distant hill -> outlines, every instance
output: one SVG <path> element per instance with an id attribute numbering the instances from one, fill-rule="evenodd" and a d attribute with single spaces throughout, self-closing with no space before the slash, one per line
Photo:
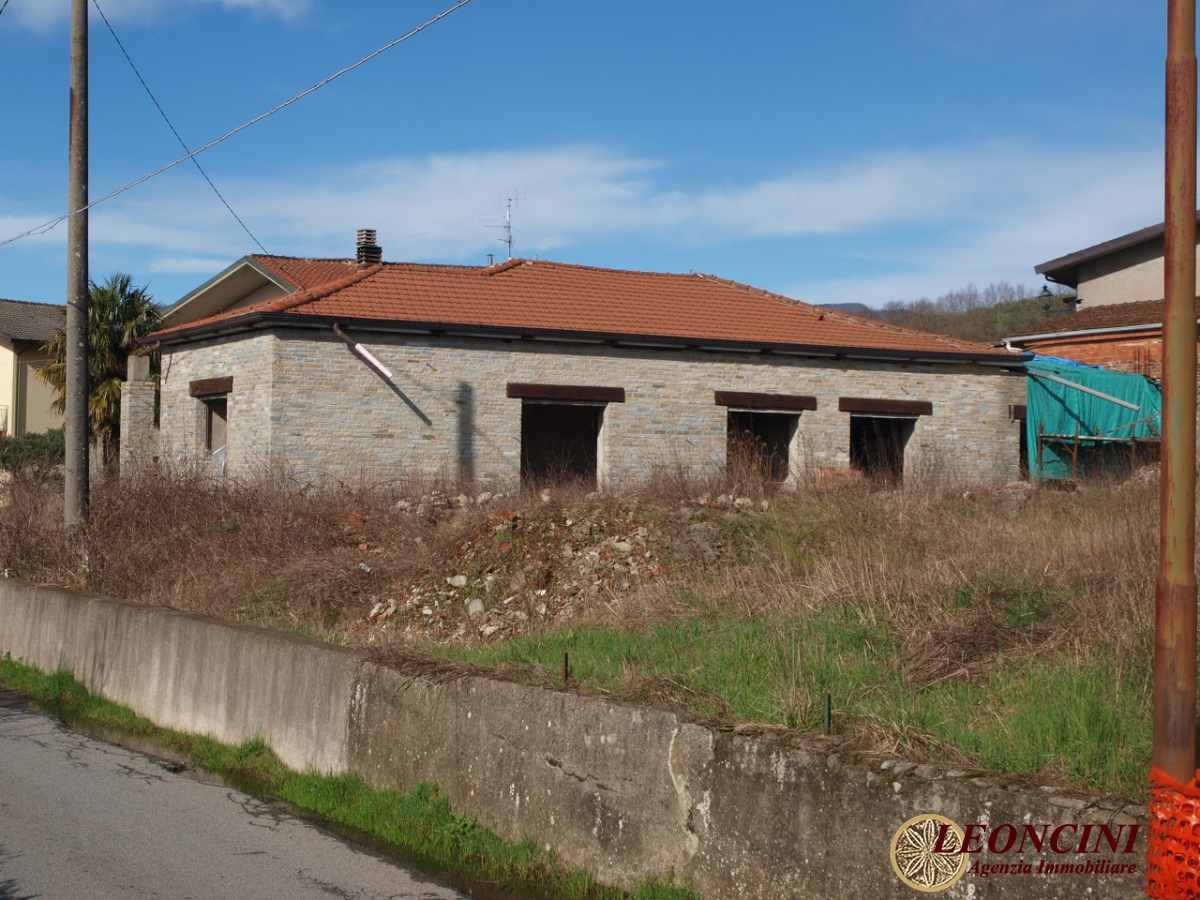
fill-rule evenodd
<path id="1" fill-rule="evenodd" d="M 1045 321 L 1066 308 L 1057 300 L 1068 292 L 1058 291 L 1050 303 L 1052 309 L 1046 310 L 1047 301 L 1024 286 L 1001 282 L 991 284 L 981 290 L 972 285 L 943 295 L 934 300 L 924 298 L 913 301 L 892 301 L 879 310 L 857 303 L 827 304 L 827 308 L 881 321 L 895 325 L 982 343 L 997 343 L 1007 337 Z"/>
<path id="2" fill-rule="evenodd" d="M 836 304 L 823 304 L 824 308 L 847 313 L 865 318 L 879 319 L 880 315 L 879 311 L 860 303 L 838 303 Z"/>

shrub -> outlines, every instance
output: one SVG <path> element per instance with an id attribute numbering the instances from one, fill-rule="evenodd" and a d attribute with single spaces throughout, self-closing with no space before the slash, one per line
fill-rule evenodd
<path id="1" fill-rule="evenodd" d="M 40 433 L 28 433 L 17 436 L 0 437 L 0 470 L 15 474 L 30 472 L 36 474 L 43 474 L 56 466 L 63 464 L 65 457 L 64 429 L 59 428 Z"/>

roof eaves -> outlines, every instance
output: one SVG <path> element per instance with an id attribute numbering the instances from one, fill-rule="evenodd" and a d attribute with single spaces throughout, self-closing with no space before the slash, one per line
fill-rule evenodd
<path id="1" fill-rule="evenodd" d="M 1082 264 L 1118 251 L 1160 238 L 1164 235 L 1165 223 L 1159 223 L 1071 253 L 1035 266 L 1035 273 L 1046 277 L 1053 282 L 1077 288 L 1076 269 Z M 1200 210 L 1197 210 L 1197 223 L 1200 224 Z"/>
<path id="2" fill-rule="evenodd" d="M 659 335 L 626 334 L 479 325 L 460 323 L 363 319 L 321 315 L 298 315 L 288 311 L 260 309 L 237 317 L 232 316 L 154 334 L 143 339 L 143 343 L 161 340 L 164 345 L 176 345 L 265 328 L 326 329 L 337 323 L 361 331 L 479 337 L 502 340 L 535 341 L 596 344 L 647 349 L 714 351 L 790 355 L 814 358 L 845 359 L 937 364 L 975 363 L 1006 368 L 1020 368 L 1031 354 L 1002 351 L 974 353 L 842 346 L 752 342 Z"/>
<path id="3" fill-rule="evenodd" d="M 1142 324 L 1105 327 L 1068 331 L 1050 332 L 1028 335 L 1019 335 L 1004 339 L 1006 344 L 1020 344 L 1032 341 L 1054 339 L 1097 336 L 1159 330 L 1163 327 L 1161 323 Z"/>

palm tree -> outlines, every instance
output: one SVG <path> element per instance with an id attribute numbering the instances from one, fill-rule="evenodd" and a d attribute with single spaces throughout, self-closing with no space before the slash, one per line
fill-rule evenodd
<path id="1" fill-rule="evenodd" d="M 125 376 L 127 359 L 137 348 L 138 339 L 162 326 L 162 316 L 145 287 L 133 287 L 131 275 L 116 272 L 102 286 L 90 281 L 88 326 L 89 338 L 89 390 L 88 415 L 92 440 L 99 442 L 105 462 L 112 459 L 119 448 L 121 384 Z M 56 397 L 53 406 L 59 414 L 65 411 L 66 373 L 66 335 L 60 330 L 43 348 L 49 357 L 48 363 L 37 371 L 38 376 L 55 389 Z M 151 364 L 152 379 L 157 381 L 159 368 L 158 354 L 154 353 Z"/>

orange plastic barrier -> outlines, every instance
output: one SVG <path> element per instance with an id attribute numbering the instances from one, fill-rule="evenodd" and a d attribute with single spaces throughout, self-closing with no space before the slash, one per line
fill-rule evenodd
<path id="1" fill-rule="evenodd" d="M 1147 896 L 1156 900 L 1200 900 L 1200 787 L 1195 779 L 1185 786 L 1157 768 L 1151 768 L 1151 796 L 1149 804 L 1149 832 L 1147 854 Z"/>

